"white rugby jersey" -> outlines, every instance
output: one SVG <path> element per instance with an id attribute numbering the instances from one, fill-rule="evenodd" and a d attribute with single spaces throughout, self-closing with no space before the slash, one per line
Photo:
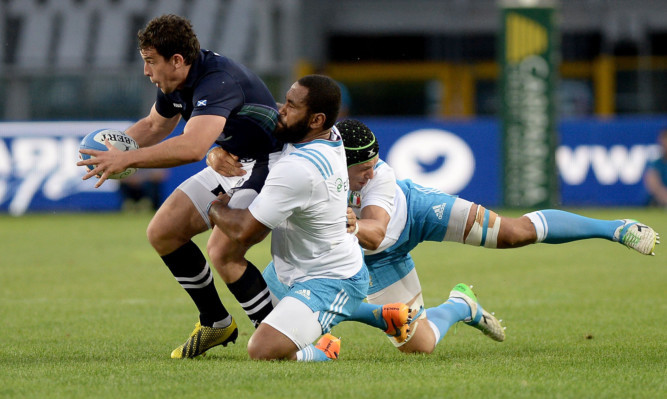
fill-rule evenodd
<path id="1" fill-rule="evenodd" d="M 346 214 L 349 185 L 345 153 L 340 134 L 333 127 L 330 140 L 319 139 L 306 143 L 285 145 L 280 159 L 271 168 L 263 188 L 248 209 L 259 222 L 272 229 L 271 250 L 276 272 L 281 282 L 288 285 L 314 278 L 331 278 L 342 279 L 351 277 L 359 272 L 363 264 L 362 254 L 356 237 L 346 232 Z"/>
<path id="2" fill-rule="evenodd" d="M 370 250 L 364 249 L 364 254 L 369 255 L 381 252 L 388 248 L 396 242 L 400 236 L 405 226 L 407 219 L 407 209 L 406 198 L 401 188 L 397 185 L 394 171 L 388 164 L 379 159 L 374 169 L 374 176 L 359 192 L 350 192 L 350 205 L 358 218 L 363 208 L 370 205 L 374 205 L 382 208 L 389 214 L 390 218 L 385 237 L 379 247 L 375 250 Z"/>

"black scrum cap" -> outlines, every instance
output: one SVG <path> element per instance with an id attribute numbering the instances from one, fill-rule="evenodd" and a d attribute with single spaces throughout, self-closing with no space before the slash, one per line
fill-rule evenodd
<path id="1" fill-rule="evenodd" d="M 362 122 L 353 119 L 337 122 L 336 126 L 341 134 L 346 154 L 347 162 L 348 167 L 369 161 L 378 156 L 379 150 L 379 145 L 372 131 Z"/>

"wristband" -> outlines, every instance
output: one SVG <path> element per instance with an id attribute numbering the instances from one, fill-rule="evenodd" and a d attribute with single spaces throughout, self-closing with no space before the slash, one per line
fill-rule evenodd
<path id="1" fill-rule="evenodd" d="M 356 236 L 359 231 L 359 227 L 358 222 L 355 222 L 355 228 L 353 232 L 351 233 Z"/>
<path id="2" fill-rule="evenodd" d="M 215 145 L 208 150 L 204 159 L 207 166 L 212 167 L 209 163 L 208 157 L 211 152 L 219 146 Z"/>
<path id="3" fill-rule="evenodd" d="M 220 202 L 218 201 L 220 200 L 216 199 L 212 201 L 208 204 L 206 211 L 207 216 L 208 215 L 212 206 L 215 202 Z"/>

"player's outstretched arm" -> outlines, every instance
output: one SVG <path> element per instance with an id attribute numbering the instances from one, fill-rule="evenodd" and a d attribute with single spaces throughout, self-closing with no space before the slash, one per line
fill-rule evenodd
<path id="1" fill-rule="evenodd" d="M 269 233 L 270 229 L 256 219 L 248 209 L 232 209 L 227 206 L 230 199 L 229 195 L 224 194 L 209 204 L 208 212 L 211 222 L 223 231 L 228 237 L 237 242 L 245 248 L 249 248 L 253 245 L 262 241 Z"/>
<path id="2" fill-rule="evenodd" d="M 384 239 L 390 218 L 389 214 L 382 208 L 378 206 L 370 205 L 363 208 L 361 212 L 361 218 L 356 221 L 358 228 L 356 235 L 361 246 L 366 249 L 373 250 L 377 249 Z M 351 224 L 348 220 L 348 225 L 350 225 L 354 228 L 354 224 Z"/>
<path id="3" fill-rule="evenodd" d="M 153 105 L 149 114 L 149 115 L 141 119 L 127 129 L 126 129 L 125 133 L 135 139 L 139 147 L 145 147 L 157 144 L 169 135 L 177 125 L 180 119 L 180 115 L 177 115 L 171 118 L 165 118 L 158 113 Z"/>

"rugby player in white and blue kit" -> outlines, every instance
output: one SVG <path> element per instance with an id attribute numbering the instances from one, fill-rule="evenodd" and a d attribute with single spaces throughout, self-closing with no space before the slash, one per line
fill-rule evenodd
<path id="1" fill-rule="evenodd" d="M 651 228 L 630 219 L 614 220 L 594 219 L 555 209 L 532 212 L 518 218 L 501 217 L 494 212 L 464 199 L 407 181 L 397 181 L 392 168 L 378 158 L 379 145 L 372 131 L 359 120 L 346 120 L 336 124 L 345 144 L 351 193 L 349 199 L 348 220 L 349 232 L 355 234 L 365 251 L 365 258 L 370 274 L 368 303 L 362 303 L 347 320 L 359 321 L 383 329 L 389 324 L 384 313 L 377 310 L 381 303 L 396 303 L 407 304 L 414 310 L 424 306 L 421 287 L 410 251 L 423 241 L 451 241 L 490 248 L 514 248 L 541 242 L 556 244 L 591 238 L 602 238 L 620 243 L 645 255 L 652 255 L 660 236 Z M 462 320 L 477 328 L 496 341 L 504 341 L 505 334 L 500 322 L 491 314 L 482 309 L 470 287 L 460 283 L 453 288 L 447 301 L 438 306 L 427 309 L 414 318 L 410 326 L 403 325 L 389 337 L 401 351 L 431 353 L 453 324 Z M 274 267 L 271 263 L 262 273 L 273 294 L 280 296 L 280 287 L 276 282 Z M 216 149 L 219 157 L 211 165 L 219 170 L 230 163 L 221 161 L 230 155 Z M 242 173 L 225 167 L 224 173 Z"/>
<path id="2" fill-rule="evenodd" d="M 489 248 L 514 248 L 537 243 L 559 244 L 590 238 L 602 238 L 620 243 L 645 255 L 652 255 L 659 237 L 652 228 L 629 219 L 615 220 L 594 219 L 561 210 L 551 209 L 532 212 L 518 218 L 503 217 L 482 206 L 435 189 L 421 186 L 409 180 L 396 180 L 393 169 L 378 157 L 379 146 L 375 136 L 365 124 L 356 120 L 345 120 L 336 125 L 342 135 L 346 150 L 351 193 L 348 214 L 349 231 L 355 234 L 365 251 L 365 259 L 370 275 L 368 303 L 363 303 L 348 320 L 360 321 L 381 328 L 384 322 L 373 308 L 379 303 L 402 302 L 414 309 L 424 306 L 420 283 L 410 251 L 423 241 L 448 241 Z M 402 352 L 431 353 L 453 324 L 463 320 L 496 341 L 505 340 L 505 332 L 499 321 L 491 314 L 482 309 L 470 287 L 459 283 L 451 291 L 448 299 L 440 305 L 428 309 L 415 319 L 406 337 L 389 337 Z"/>
<path id="3" fill-rule="evenodd" d="M 187 291 L 199 310 L 199 321 L 185 343 L 172 351 L 171 358 L 189 358 L 197 356 L 214 346 L 234 342 L 238 335 L 236 323 L 223 305 L 214 286 L 213 276 L 205 257 L 191 238 L 212 228 L 207 212 L 207 205 L 221 193 L 235 193 L 229 205 L 234 208 L 246 208 L 262 189 L 270 164 L 279 158 L 281 145 L 272 134 L 278 119 L 277 106 L 269 90 L 259 77 L 242 65 L 224 56 L 202 49 L 189 21 L 177 15 L 165 15 L 152 19 L 138 34 L 140 54 L 144 62 L 144 74 L 158 87 L 156 101 L 148 116 L 128 128 L 126 133 L 134 138 L 140 147 L 137 151 L 121 152 L 108 145 L 109 151 L 81 151 L 94 157 L 77 165 L 95 165 L 94 169 L 85 175 L 84 180 L 99 174 L 98 188 L 112 173 L 130 168 L 169 168 L 202 160 L 214 143 L 237 155 L 246 175 L 241 177 L 225 177 L 207 167 L 181 184 L 167 199 L 154 216 L 147 229 L 148 239 L 183 289 Z M 207 245 L 210 260 L 255 325 L 273 309 L 268 289 L 258 269 L 244 258 L 246 249 L 214 227 Z M 182 134 L 165 140 L 177 125 L 181 117 L 186 121 Z"/>
<path id="4" fill-rule="evenodd" d="M 272 231 L 271 246 L 272 262 L 282 293 L 281 298 L 273 310 L 261 323 L 249 340 L 248 351 L 251 358 L 264 360 L 279 359 L 307 361 L 323 361 L 337 357 L 337 350 L 329 346 L 316 346 L 312 344 L 320 335 L 350 315 L 365 298 L 368 287 L 368 272 L 363 263 L 363 256 L 356 237 L 347 233 L 346 226 L 347 195 L 349 186 L 345 153 L 340 135 L 333 126 L 340 106 L 340 89 L 332 79 L 319 75 L 309 75 L 298 80 L 287 92 L 275 136 L 286 143 L 281 158 L 271 169 L 261 192 L 247 209 L 231 209 L 228 204 L 236 194 L 222 196 L 211 203 L 209 214 L 214 224 L 243 246 L 249 247 L 262 240 Z"/>

